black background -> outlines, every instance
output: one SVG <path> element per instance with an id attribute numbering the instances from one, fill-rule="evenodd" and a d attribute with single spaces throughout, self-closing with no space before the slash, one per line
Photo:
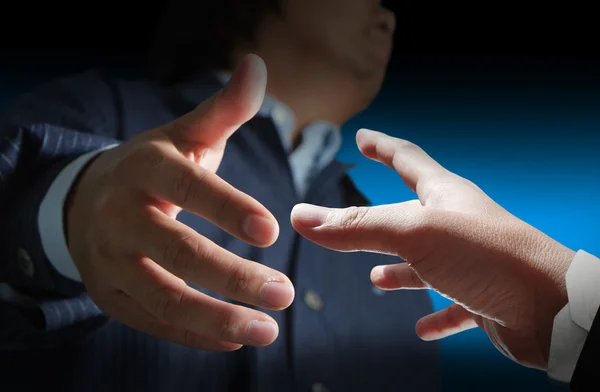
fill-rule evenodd
<path id="1" fill-rule="evenodd" d="M 485 2 L 457 4 L 453 2 L 397 1 L 383 2 L 396 12 L 398 23 L 395 51 L 395 58 L 429 59 L 443 57 L 452 63 L 452 57 L 463 56 L 484 58 L 489 56 L 502 57 L 516 56 L 534 58 L 552 58 L 559 63 L 576 61 L 582 65 L 598 66 L 598 38 L 600 31 L 595 20 L 592 5 L 580 6 L 572 2 L 567 6 L 561 3 L 540 2 L 538 6 L 532 2 Z M 143 53 L 161 10 L 162 2 L 68 2 L 64 1 L 39 3 L 14 1 L 3 3 L 0 22 L 0 38 L 3 47 L 0 59 L 5 64 L 27 56 L 38 57 L 39 53 L 54 50 L 57 54 L 63 51 L 76 51 L 81 56 L 107 57 L 120 56 L 139 58 Z M 45 62 L 60 61 L 61 56 L 57 55 L 52 58 L 44 58 Z"/>

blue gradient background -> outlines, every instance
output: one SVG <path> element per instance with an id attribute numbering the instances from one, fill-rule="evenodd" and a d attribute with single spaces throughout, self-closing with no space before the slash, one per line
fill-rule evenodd
<path id="1" fill-rule="evenodd" d="M 360 156 L 353 137 L 360 127 L 374 129 L 415 142 L 447 168 L 473 181 L 509 211 L 573 249 L 583 249 L 600 256 L 599 226 L 600 214 L 600 153 L 600 96 L 597 74 L 584 67 L 549 64 L 543 60 L 524 63 L 522 59 L 447 59 L 434 58 L 417 60 L 399 57 L 395 59 L 381 93 L 368 110 L 351 120 L 344 128 L 344 141 L 339 156 L 341 160 L 360 164 L 350 172 L 357 184 L 375 204 L 401 202 L 415 197 L 392 170 Z M 444 385 L 446 390 L 475 391 L 568 391 L 566 387 L 549 382 L 544 372 L 522 368 L 498 353 L 481 330 L 473 330 L 442 341 Z M 128 59 L 107 59 L 93 58 L 69 63 L 43 65 L 26 62 L 0 68 L 0 107 L 11 101 L 15 95 L 31 89 L 46 79 L 79 71 L 99 63 L 126 77 L 136 75 L 136 64 Z M 449 301 L 432 292 L 436 310 L 447 306 Z"/>

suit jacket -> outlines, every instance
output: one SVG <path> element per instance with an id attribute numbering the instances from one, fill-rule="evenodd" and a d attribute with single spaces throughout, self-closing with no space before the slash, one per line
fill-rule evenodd
<path id="1" fill-rule="evenodd" d="M 0 281 L 7 282 L 23 300 L 5 299 L 0 303 L 0 390 L 119 391 L 301 391 L 316 390 L 345 391 L 433 391 L 441 389 L 438 344 L 418 340 L 413 329 L 416 321 L 433 310 L 429 295 L 423 291 L 382 292 L 374 289 L 368 277 L 372 266 L 400 262 L 397 258 L 377 254 L 332 252 L 303 239 L 292 229 L 288 215 L 297 201 L 286 157 L 271 121 L 257 117 L 234 134 L 227 146 L 218 174 L 232 185 L 263 203 L 276 217 L 280 225 L 280 236 L 274 245 L 263 250 L 243 243 L 197 216 L 184 212 L 177 218 L 221 246 L 245 258 L 261 262 L 290 276 L 296 288 L 296 300 L 290 308 L 281 312 L 268 312 L 280 325 L 279 339 L 268 347 L 258 349 L 245 347 L 233 353 L 218 353 L 193 350 L 150 337 L 107 317 L 95 306 L 82 285 L 62 277 L 52 268 L 41 246 L 35 217 L 42 199 L 59 171 L 81 154 L 129 138 L 145 130 L 166 123 L 190 110 L 221 86 L 210 77 L 177 86 L 161 87 L 146 82 L 117 80 L 96 70 L 50 82 L 22 98 L 1 117 L 0 132 L 0 239 Z M 335 161 L 320 174 L 306 196 L 305 202 L 341 208 L 366 202 L 346 173 L 347 167 Z"/>
<path id="2" fill-rule="evenodd" d="M 595 316 L 594 321 L 585 341 L 585 343 L 578 359 L 577 364 L 570 383 L 571 390 L 575 392 L 580 392 L 596 390 L 597 386 L 595 388 L 590 386 L 597 385 L 597 376 L 596 371 L 598 367 L 598 363 L 597 361 L 600 354 L 600 311 Z"/>

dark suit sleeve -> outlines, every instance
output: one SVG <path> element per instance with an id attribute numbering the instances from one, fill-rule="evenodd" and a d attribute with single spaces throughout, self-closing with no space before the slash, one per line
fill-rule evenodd
<path id="1" fill-rule="evenodd" d="M 40 204 L 52 182 L 64 167 L 81 155 L 118 142 L 120 131 L 120 120 L 117 90 L 111 79 L 96 70 L 48 82 L 33 92 L 22 96 L 12 105 L 4 110 L 0 118 L 0 279 L 2 286 L 0 293 L 0 350 L 36 348 L 57 343 L 67 336 L 77 336 L 77 327 L 103 315 L 86 294 L 82 284 L 72 281 L 58 274 L 46 257 L 41 244 L 37 221 Z"/>
<path id="2" fill-rule="evenodd" d="M 595 390 L 594 385 L 597 389 L 597 383 L 598 377 L 596 373 L 598 368 L 598 361 L 600 358 L 600 311 L 596 313 L 594 321 L 586 339 L 573 374 L 570 385 L 572 391 L 579 392 Z"/>

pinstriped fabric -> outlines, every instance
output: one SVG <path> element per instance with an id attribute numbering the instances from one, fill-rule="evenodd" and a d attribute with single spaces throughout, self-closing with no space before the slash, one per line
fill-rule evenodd
<path id="1" fill-rule="evenodd" d="M 86 293 L 81 295 L 73 298 L 45 301 L 41 302 L 41 306 L 46 322 L 46 330 L 51 331 L 59 329 L 82 321 L 95 316 L 102 314 L 100 310 Z"/>
<path id="2" fill-rule="evenodd" d="M 41 200 L 52 181 L 64 166 L 80 155 L 115 142 L 120 127 L 113 96 L 113 89 L 99 72 L 90 71 L 82 74 L 46 83 L 36 91 L 24 95 L 3 111 L 0 121 L 0 213 L 4 218 L 0 230 L 3 240 L 0 244 L 0 254 L 4 255 L 0 264 L 0 279 L 25 294 L 35 297 L 45 318 L 45 326 L 35 326 L 32 333 L 41 327 L 48 331 L 53 331 L 102 314 L 86 294 L 82 286 L 62 277 L 53 270 L 41 248 L 37 225 L 37 213 Z M 27 276 L 19 269 L 17 256 L 25 248 L 34 266 L 34 276 Z M 38 290 L 50 291 L 51 295 L 41 295 Z"/>
<path id="3" fill-rule="evenodd" d="M 276 143 L 266 123 L 253 129 L 244 127 L 231 138 L 218 174 L 227 182 L 254 197 L 273 212 L 280 224 L 280 237 L 270 248 L 254 248 L 232 237 L 197 216 L 183 212 L 178 219 L 236 254 L 280 270 L 293 277 L 298 296 L 292 307 L 284 312 L 267 312 L 280 324 L 280 336 L 271 346 L 258 349 L 244 347 L 235 353 L 216 353 L 193 350 L 156 339 L 105 317 L 87 296 L 83 287 L 59 276 L 45 259 L 36 226 L 37 209 L 48 188 L 61 169 L 82 153 L 113 143 L 123 135 L 127 138 L 182 114 L 187 108 L 167 105 L 165 92 L 142 82 L 127 83 L 110 80 L 95 71 L 55 82 L 24 98 L 0 119 L 0 142 L 2 179 L 0 183 L 0 215 L 4 220 L 0 226 L 0 280 L 8 283 L 22 295 L 30 296 L 38 302 L 45 321 L 41 326 L 12 304 L 0 301 L 0 369 L 0 390 L 164 392 L 310 391 L 313 384 L 322 384 L 332 391 L 439 391 L 438 352 L 436 344 L 422 342 L 414 335 L 414 321 L 433 310 L 427 293 L 415 291 L 376 296 L 368 279 L 370 269 L 375 265 L 394 263 L 395 259 L 380 255 L 332 252 L 303 240 L 291 227 L 288 214 L 297 198 L 280 143 Z M 307 202 L 331 206 L 346 206 L 352 195 L 359 195 L 339 164 L 333 163 L 318 175 L 307 195 Z M 307 289 L 319 293 L 325 305 L 317 312 L 301 300 Z M 26 249 L 35 267 L 32 276 L 25 275 L 18 263 L 19 249 Z M 214 91 L 208 82 L 186 101 L 191 108 Z"/>

